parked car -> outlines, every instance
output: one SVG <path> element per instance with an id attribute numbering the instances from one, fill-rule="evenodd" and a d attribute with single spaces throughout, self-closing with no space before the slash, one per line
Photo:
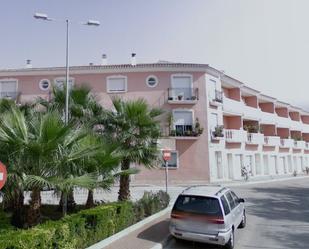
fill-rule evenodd
<path id="1" fill-rule="evenodd" d="M 235 240 L 234 233 L 237 228 L 244 228 L 246 225 L 246 216 L 244 204 L 244 199 L 238 198 L 236 194 L 228 188 L 217 185 L 209 185 L 205 186 L 196 186 L 190 187 L 183 191 L 178 197 L 174 205 L 171 213 L 170 232 L 175 238 L 193 241 L 222 245 L 229 249 L 233 249 Z"/>

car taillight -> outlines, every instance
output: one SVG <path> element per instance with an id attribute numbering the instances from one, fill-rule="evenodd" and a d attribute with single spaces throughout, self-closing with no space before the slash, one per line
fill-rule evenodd
<path id="1" fill-rule="evenodd" d="M 222 218 L 215 218 L 213 219 L 209 219 L 210 222 L 216 224 L 224 224 L 224 219 Z"/>

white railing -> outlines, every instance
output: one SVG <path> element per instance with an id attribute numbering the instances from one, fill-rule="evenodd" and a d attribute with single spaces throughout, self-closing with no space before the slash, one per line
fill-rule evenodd
<path id="1" fill-rule="evenodd" d="M 262 144 L 264 141 L 264 135 L 260 133 L 248 133 L 247 136 L 247 143 L 254 144 Z"/>
<path id="2" fill-rule="evenodd" d="M 243 112 L 243 103 L 223 96 L 223 109 L 224 111 L 233 113 L 238 114 L 242 114 Z"/>
<path id="3" fill-rule="evenodd" d="M 260 115 L 261 123 L 268 124 L 276 124 L 276 119 L 277 115 L 273 113 L 271 113 L 260 111 Z"/>
<path id="4" fill-rule="evenodd" d="M 304 141 L 294 141 L 294 147 L 298 149 L 305 149 L 306 145 L 306 142 Z"/>
<path id="5" fill-rule="evenodd" d="M 225 132 L 225 138 L 227 142 L 244 142 L 246 139 L 247 132 L 243 130 L 230 129 L 226 129 Z"/>
<path id="6" fill-rule="evenodd" d="M 261 113 L 260 109 L 249 106 L 248 106 L 244 104 L 243 107 L 243 113 L 245 118 L 254 119 L 254 120 L 259 119 L 261 115 L 260 113 Z"/>
<path id="7" fill-rule="evenodd" d="M 294 146 L 294 140 L 292 139 L 281 139 L 280 142 L 280 146 L 286 148 L 290 148 Z"/>
<path id="8" fill-rule="evenodd" d="M 280 144 L 280 137 L 276 136 L 265 136 L 264 139 L 264 145 L 273 146 L 279 146 Z"/>

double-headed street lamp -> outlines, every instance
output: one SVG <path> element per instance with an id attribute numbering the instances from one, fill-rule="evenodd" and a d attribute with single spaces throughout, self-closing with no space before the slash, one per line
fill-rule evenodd
<path id="1" fill-rule="evenodd" d="M 65 107 L 65 122 L 67 125 L 69 118 L 69 25 L 71 21 L 68 19 L 65 20 L 66 24 L 66 88 Z M 53 21 L 57 19 L 49 18 L 47 14 L 43 13 L 35 13 L 34 16 L 34 18 L 46 21 Z M 85 23 L 81 23 L 84 25 L 91 26 L 99 26 L 101 22 L 93 20 L 89 20 Z"/>

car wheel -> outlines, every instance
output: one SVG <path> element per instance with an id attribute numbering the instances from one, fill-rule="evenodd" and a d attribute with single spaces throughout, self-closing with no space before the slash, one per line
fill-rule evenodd
<path id="1" fill-rule="evenodd" d="M 242 220 L 239 226 L 239 228 L 245 228 L 246 226 L 246 218 L 247 220 L 245 210 L 243 213 Z"/>
<path id="2" fill-rule="evenodd" d="M 234 247 L 235 238 L 234 233 L 234 228 L 231 233 L 230 238 L 228 242 L 225 246 L 226 249 L 233 249 Z"/>

